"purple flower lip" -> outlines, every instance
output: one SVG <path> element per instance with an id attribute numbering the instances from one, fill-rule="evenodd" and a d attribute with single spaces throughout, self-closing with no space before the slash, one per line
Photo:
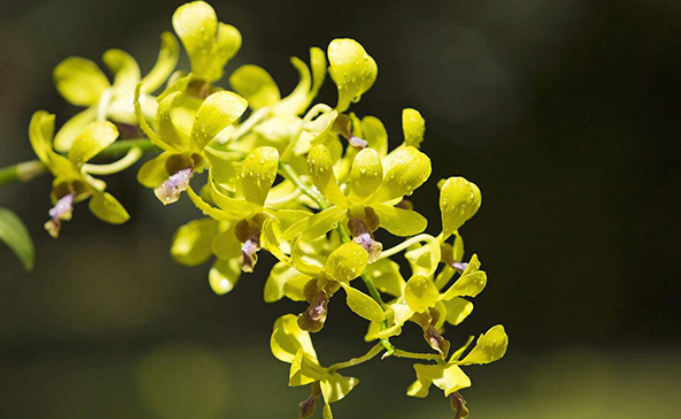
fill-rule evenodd
<path id="1" fill-rule="evenodd" d="M 245 242 L 242 243 L 241 254 L 238 261 L 242 271 L 248 273 L 252 272 L 257 262 L 257 253 L 260 248 L 260 228 L 254 228 Z"/>
<path id="2" fill-rule="evenodd" d="M 348 139 L 349 144 L 353 146 L 355 148 L 360 150 L 365 148 L 368 146 L 368 142 L 365 140 L 361 138 L 354 136 L 349 136 Z"/>
<path id="3" fill-rule="evenodd" d="M 324 292 L 320 292 L 320 294 L 317 299 L 314 303 L 310 305 L 310 309 L 309 311 L 311 319 L 315 321 L 322 321 L 326 318 L 327 314 L 327 310 L 326 306 L 328 302 L 328 298 Z"/>
<path id="4" fill-rule="evenodd" d="M 49 210 L 49 215 L 51 219 L 43 226 L 53 238 L 58 238 L 61 226 L 61 221 L 71 219 L 73 209 L 73 205 L 75 197 L 75 191 L 64 196 L 57 201 L 54 207 Z"/>
<path id="5" fill-rule="evenodd" d="M 375 261 L 380 257 L 382 250 L 382 244 L 374 239 L 373 235 L 366 223 L 362 219 L 353 217 L 349 220 L 348 225 L 351 234 L 353 238 L 352 241 L 361 246 L 368 252 L 368 262 L 371 263 Z"/>
<path id="6" fill-rule="evenodd" d="M 468 265 L 468 263 L 457 262 L 453 262 L 451 265 L 452 268 L 462 273 L 463 272 L 465 271 Z"/>
<path id="7" fill-rule="evenodd" d="M 73 208 L 73 204 L 75 197 L 75 193 L 70 193 L 59 199 L 56 203 L 54 207 L 49 210 L 49 215 L 53 220 L 69 218 L 72 212 Z"/>
<path id="8" fill-rule="evenodd" d="M 155 194 L 160 201 L 165 205 L 169 205 L 178 201 L 182 192 L 187 190 L 189 186 L 189 183 L 193 175 L 193 168 L 190 167 L 179 171 L 168 178 L 165 182 L 155 189 Z"/>

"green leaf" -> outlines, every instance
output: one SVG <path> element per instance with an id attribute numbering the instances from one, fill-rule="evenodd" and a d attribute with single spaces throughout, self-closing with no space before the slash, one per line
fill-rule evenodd
<path id="1" fill-rule="evenodd" d="M 502 325 L 496 325 L 489 330 L 479 338 L 474 348 L 463 360 L 458 363 L 460 365 L 481 365 L 490 363 L 500 359 L 504 356 L 508 346 L 508 338 Z"/>
<path id="2" fill-rule="evenodd" d="M 349 285 L 344 285 L 343 287 L 347 295 L 346 303 L 353 312 L 366 320 L 378 322 L 385 319 L 384 313 L 380 305 L 368 295 L 356 289 Z"/>
<path id="3" fill-rule="evenodd" d="M 407 283 L 405 288 L 404 295 L 406 302 L 413 311 L 418 312 L 424 312 L 435 305 L 438 301 L 439 293 L 432 280 L 422 275 L 414 275 Z"/>
<path id="4" fill-rule="evenodd" d="M 25 226 L 18 216 L 17 216 L 10 210 L 0 206 L 0 241 L 4 242 L 15 254 L 23 265 L 26 271 L 30 271 L 33 269 L 35 252 L 32 240 Z"/>
<path id="5" fill-rule="evenodd" d="M 259 109 L 263 107 L 273 105 L 279 101 L 281 97 L 279 89 L 276 83 L 268 72 L 264 69 L 255 65 L 244 65 L 236 70 L 229 78 L 229 82 L 235 92 L 242 96 L 247 100 L 250 107 L 255 110 Z"/>
<path id="6" fill-rule="evenodd" d="M 173 258 L 179 263 L 188 266 L 195 266 L 204 263 L 212 254 L 212 248 L 213 242 L 220 232 L 219 222 L 209 218 L 205 218 L 192 221 L 180 227 L 176 232 L 173 238 L 170 252 Z"/>

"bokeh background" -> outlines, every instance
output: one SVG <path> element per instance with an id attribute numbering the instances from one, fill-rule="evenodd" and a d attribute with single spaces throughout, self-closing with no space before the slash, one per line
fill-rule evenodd
<path id="1" fill-rule="evenodd" d="M 245 43 L 227 73 L 244 63 L 259 64 L 272 72 L 285 93 L 296 84 L 296 74 L 287 61 L 292 54 L 306 59 L 308 46 L 324 47 L 335 37 L 352 37 L 360 41 L 379 63 L 379 80 L 354 111 L 383 119 L 395 145 L 401 141 L 401 108 L 418 108 L 427 120 L 425 149 L 435 165 L 432 180 L 413 197 L 418 209 L 434 221 L 438 219 L 436 179 L 459 174 L 476 182 L 483 191 L 483 207 L 464 228 L 467 250 L 479 253 L 491 280 L 470 319 L 447 334 L 455 344 L 500 322 L 506 326 L 512 344 L 502 363 L 467 369 L 475 385 L 464 393 L 474 418 L 672 418 L 681 410 L 681 298 L 679 249 L 681 126 L 681 3 L 673 0 L 363 1 L 321 2 L 303 1 L 213 0 L 219 18 L 240 28 Z M 0 249 L 0 418 L 154 418 L 159 419 L 296 418 L 298 401 L 306 397 L 309 390 L 286 388 L 287 367 L 270 356 L 268 341 L 275 317 L 302 309 L 293 303 L 263 304 L 261 294 L 270 258 L 263 258 L 256 274 L 244 277 L 233 293 L 217 298 L 206 284 L 208 267 L 184 268 L 171 261 L 168 251 L 174 228 L 200 214 L 186 201 L 163 210 L 152 193 L 134 184 L 134 170 L 106 180 L 134 218 L 121 228 L 102 224 L 80 206 L 57 242 L 42 230 L 49 206 L 49 178 L 0 188 L 0 204 L 14 209 L 26 222 L 36 241 L 37 263 L 34 272 L 26 275 L 7 249 Z M 2 0 L 0 20 L 0 167 L 32 158 L 26 132 L 31 113 L 41 108 L 56 113 L 62 122 L 76 111 L 59 98 L 50 80 L 53 67 L 67 55 L 81 55 L 98 61 L 105 50 L 116 46 L 131 52 L 147 70 L 155 59 L 160 31 L 171 29 L 171 15 L 179 1 Z M 359 388 L 333 409 L 337 417 L 451 418 L 447 401 L 435 390 L 425 402 L 403 396 L 414 375 L 409 360 L 390 360 L 366 364 L 352 372 L 363 381 Z M 340 299 L 332 303 L 329 324 L 315 341 L 326 363 L 364 352 L 364 322 L 349 315 Z M 401 343 L 416 350 L 421 344 L 415 327 Z M 321 98 L 333 104 L 335 89 L 327 83 Z"/>

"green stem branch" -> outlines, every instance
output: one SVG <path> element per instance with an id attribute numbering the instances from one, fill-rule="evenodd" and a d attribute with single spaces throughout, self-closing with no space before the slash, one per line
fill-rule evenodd
<path id="1" fill-rule="evenodd" d="M 380 352 L 384 350 L 384 346 L 381 344 L 377 344 L 370 349 L 365 355 L 355 358 L 353 358 L 347 361 L 334 364 L 329 367 L 329 370 L 334 371 L 341 369 L 352 367 L 356 366 L 369 361 L 379 354 Z"/>
<path id="2" fill-rule="evenodd" d="M 284 163 L 280 162 L 279 166 L 282 172 L 282 176 L 294 183 L 302 192 L 313 200 L 318 205 L 321 210 L 326 209 L 329 205 L 323 195 L 317 191 L 307 186 L 300 177 L 295 171 L 288 163 Z"/>
<path id="3" fill-rule="evenodd" d="M 398 349 L 394 349 L 393 356 L 400 358 L 420 360 L 424 360 L 442 362 L 442 356 L 434 354 L 416 353 L 402 350 Z"/>
<path id="4" fill-rule="evenodd" d="M 382 252 L 378 260 L 384 259 L 392 256 L 406 249 L 412 245 L 420 242 L 427 241 L 432 244 L 436 244 L 436 238 L 428 234 L 421 234 L 416 236 L 412 237 L 393 247 Z"/>
<path id="5" fill-rule="evenodd" d="M 4 168 L 0 168 L 0 186 L 18 181 L 27 182 L 39 176 L 48 172 L 47 168 L 43 163 L 38 160 L 31 160 L 24 162 L 15 164 Z M 144 152 L 160 152 L 162 150 L 147 139 L 132 139 L 130 140 L 119 140 L 98 154 L 96 158 L 114 158 L 123 156 L 130 152 L 131 149 L 137 148 Z"/>

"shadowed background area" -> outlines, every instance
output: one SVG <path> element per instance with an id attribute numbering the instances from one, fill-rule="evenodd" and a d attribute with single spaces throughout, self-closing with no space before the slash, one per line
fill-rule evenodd
<path id="1" fill-rule="evenodd" d="M 476 299 L 476 310 L 464 324 L 447 333 L 454 345 L 503 322 L 512 342 L 503 362 L 467 370 L 475 385 L 464 393 L 474 418 L 608 418 L 673 417 L 679 412 L 681 298 L 679 249 L 681 78 L 681 3 L 671 0 L 588 1 L 584 0 L 454 1 L 364 1 L 334 2 L 214 0 L 219 19 L 240 28 L 244 41 L 241 50 L 226 72 L 250 62 L 267 68 L 286 93 L 296 84 L 296 74 L 288 61 L 292 54 L 306 59 L 310 45 L 324 48 L 336 36 L 359 40 L 379 64 L 379 79 L 353 111 L 378 117 L 387 125 L 391 146 L 401 143 L 401 109 L 417 107 L 428 123 L 423 150 L 432 157 L 434 171 L 430 181 L 412 197 L 417 209 L 431 220 L 430 233 L 440 231 L 436 180 L 453 175 L 464 176 L 481 186 L 484 204 L 476 217 L 463 228 L 467 251 L 478 253 L 489 276 L 488 288 Z M 50 206 L 48 177 L 0 188 L 0 205 L 10 207 L 24 219 L 36 242 L 36 269 L 28 275 L 5 247 L 0 254 L 0 416 L 18 418 L 122 418 L 194 419 L 296 417 L 297 404 L 309 390 L 286 388 L 287 366 L 270 356 L 269 339 L 273 320 L 281 314 L 301 311 L 303 306 L 285 302 L 267 306 L 262 300 L 263 283 L 272 258 L 263 257 L 255 274 L 244 276 L 233 293 L 217 298 L 207 285 L 208 265 L 189 269 L 175 264 L 167 252 L 175 228 L 200 214 L 185 200 L 164 210 L 152 193 L 135 183 L 135 169 L 105 180 L 133 217 L 118 228 L 98 221 L 81 205 L 56 242 L 42 230 Z M 77 111 L 60 99 L 52 84 L 52 69 L 61 59 L 75 54 L 99 61 L 103 51 L 115 47 L 130 51 L 147 71 L 155 59 L 161 31 L 168 30 L 177 1 L 2 0 L 0 23 L 0 167 L 33 158 L 26 132 L 31 113 L 41 108 L 56 113 L 60 124 Z M 351 373 L 363 382 L 347 399 L 334 406 L 336 417 L 451 418 L 448 402 L 435 390 L 425 402 L 403 396 L 414 375 L 409 360 L 372 361 Z M 363 353 L 365 322 L 351 315 L 339 297 L 331 303 L 328 325 L 314 340 L 325 364 Z M 397 342 L 411 349 L 424 349 L 415 325 Z M 327 81 L 320 99 L 334 104 L 336 91 Z"/>

